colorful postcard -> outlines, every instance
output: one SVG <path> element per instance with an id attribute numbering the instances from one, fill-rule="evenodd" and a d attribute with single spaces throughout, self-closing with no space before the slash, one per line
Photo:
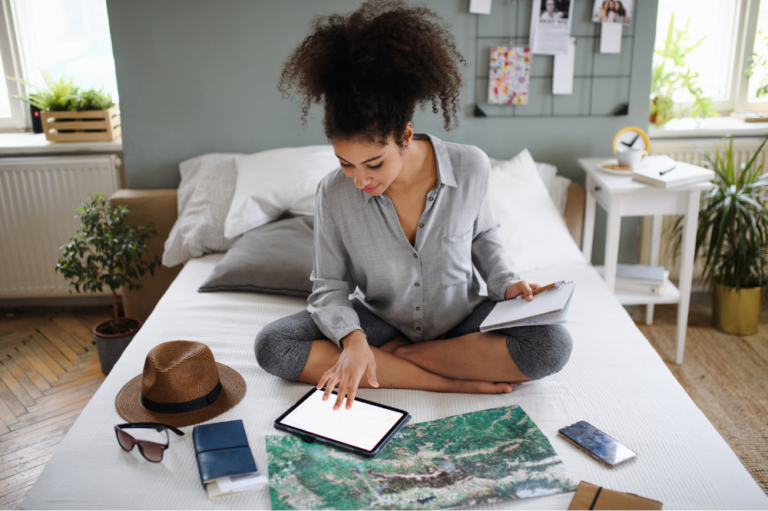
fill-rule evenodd
<path id="1" fill-rule="evenodd" d="M 531 62 L 531 55 L 529 47 L 492 46 L 490 50 L 489 84 L 488 99 L 488 104 L 510 104 L 525 105 L 528 101 L 528 97 Z"/>
<path id="2" fill-rule="evenodd" d="M 444 419 L 405 426 L 375 459 L 369 459 L 315 443 L 306 443 L 294 435 L 266 437 L 272 509 L 436 509 L 468 506 L 571 492 L 576 490 L 578 482 L 565 468 L 561 460 L 546 437 L 519 406 L 509 406 L 448 417 Z"/>

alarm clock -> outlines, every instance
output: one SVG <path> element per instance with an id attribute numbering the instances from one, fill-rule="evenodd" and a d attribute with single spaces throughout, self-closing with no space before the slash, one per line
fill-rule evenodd
<path id="1" fill-rule="evenodd" d="M 615 155 L 618 151 L 629 148 L 643 150 L 650 154 L 650 140 L 645 131 L 637 127 L 630 126 L 622 129 L 616 134 L 613 140 L 613 152 Z"/>

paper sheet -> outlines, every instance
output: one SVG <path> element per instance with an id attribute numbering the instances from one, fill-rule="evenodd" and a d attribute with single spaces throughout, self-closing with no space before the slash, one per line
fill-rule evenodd
<path id="1" fill-rule="evenodd" d="M 567 55 L 554 55 L 553 83 L 553 87 L 552 94 L 568 95 L 573 93 L 573 82 L 575 66 L 576 40 L 575 36 L 571 38 Z"/>
<path id="2" fill-rule="evenodd" d="M 564 2 L 558 2 L 554 0 L 533 0 L 530 33 L 531 52 L 537 54 L 557 55 L 561 54 L 567 55 L 570 41 L 571 24 L 574 1 Z"/>
<path id="3" fill-rule="evenodd" d="M 492 0 L 470 0 L 469 12 L 477 14 L 484 14 L 488 15 L 491 14 L 491 10 Z"/>
<path id="4" fill-rule="evenodd" d="M 600 53 L 621 53 L 622 28 L 623 24 L 617 23 L 602 23 L 601 30 Z"/>

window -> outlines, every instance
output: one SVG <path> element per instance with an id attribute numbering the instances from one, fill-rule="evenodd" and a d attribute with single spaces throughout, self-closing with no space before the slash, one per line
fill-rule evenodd
<path id="1" fill-rule="evenodd" d="M 111 95 L 114 102 L 119 102 L 107 13 L 106 0 L 0 0 L 3 5 L 4 20 L 0 20 L 6 33 L 0 33 L 0 54 L 2 58 L 3 74 L 20 77 L 36 84 L 44 84 L 42 70 L 49 71 L 56 79 L 64 72 L 68 77 L 75 75 L 75 83 L 85 88 L 102 88 Z M 28 105 L 18 100 L 8 100 L 7 95 L 25 94 L 13 80 L 0 80 L 0 128 L 27 128 L 31 126 Z"/>
<path id="2" fill-rule="evenodd" d="M 753 51 L 768 60 L 768 0 L 659 0 L 655 48 L 659 48 L 664 42 L 671 17 L 674 13 L 676 28 L 683 29 L 690 18 L 688 31 L 690 44 L 703 39 L 702 43 L 686 58 L 691 70 L 699 74 L 698 84 L 707 96 L 711 97 L 720 115 L 727 115 L 733 110 L 768 110 L 768 95 L 758 99 L 756 93 L 761 84 L 768 83 L 768 63 L 758 68 L 750 78 L 743 74 L 751 67 Z M 684 105 L 693 99 L 686 91 L 674 94 L 674 101 Z"/>

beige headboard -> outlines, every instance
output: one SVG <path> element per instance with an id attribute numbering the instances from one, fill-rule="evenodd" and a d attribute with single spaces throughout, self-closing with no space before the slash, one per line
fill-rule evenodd
<path id="1" fill-rule="evenodd" d="M 151 254 L 155 254 L 162 258 L 163 246 L 177 218 L 177 191 L 173 189 L 149 190 L 133 190 L 123 189 L 116 192 L 111 198 L 113 205 L 127 205 L 130 211 L 127 221 L 141 226 L 152 222 L 159 235 L 151 237 L 147 244 Z M 139 291 L 123 291 L 123 302 L 126 315 L 145 321 L 183 266 L 179 265 L 173 268 L 160 267 L 156 269 L 154 277 L 147 275 L 140 280 L 144 287 Z M 565 219 L 570 233 L 577 245 L 581 247 L 582 230 L 585 204 L 585 189 L 577 183 L 570 183 L 565 210 Z"/>

